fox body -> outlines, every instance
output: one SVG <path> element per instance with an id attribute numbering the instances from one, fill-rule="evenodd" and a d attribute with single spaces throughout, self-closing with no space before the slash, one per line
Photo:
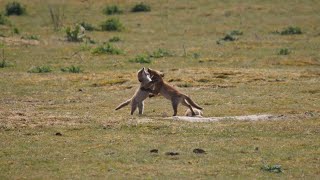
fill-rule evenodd
<path id="1" fill-rule="evenodd" d="M 174 113 L 173 116 L 176 116 L 177 114 L 178 105 L 181 103 L 183 105 L 189 108 L 191 112 L 192 116 L 196 115 L 192 107 L 202 110 L 200 109 L 204 109 L 198 105 L 194 102 L 186 95 L 178 91 L 178 90 L 171 86 L 162 79 L 163 75 L 159 72 L 148 68 L 147 70 L 151 75 L 152 81 L 154 85 L 153 89 L 148 89 L 142 86 L 142 90 L 148 91 L 154 94 L 155 95 L 159 94 L 159 93 L 167 99 L 171 101 Z"/>
<path id="2" fill-rule="evenodd" d="M 131 102 L 131 115 L 133 115 L 133 114 L 138 107 L 139 113 L 139 114 L 143 114 L 144 106 L 144 100 L 149 96 L 149 92 L 147 91 L 141 90 L 144 88 L 152 88 L 152 80 L 148 71 L 145 70 L 145 68 L 141 68 L 143 69 L 139 70 L 137 75 L 140 83 L 140 86 L 136 91 L 132 98 L 129 99 L 119 105 L 115 110 L 118 110 L 125 106 L 129 105 Z"/>

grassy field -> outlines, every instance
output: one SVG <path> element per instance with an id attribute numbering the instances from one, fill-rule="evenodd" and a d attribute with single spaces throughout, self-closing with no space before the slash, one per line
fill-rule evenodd
<path id="1" fill-rule="evenodd" d="M 26 14 L 19 16 L 0 16 L 0 179 L 201 179 L 224 178 L 257 179 L 281 178 L 288 179 L 318 179 L 320 175 L 320 97 L 320 2 L 310 0 L 303 1 L 280 0 L 248 0 L 236 1 L 200 0 L 196 1 L 178 0 L 159 0 L 145 1 L 152 9 L 148 12 L 131 12 L 132 7 L 141 1 L 107 0 L 103 1 L 83 0 L 47 0 L 18 0 L 26 8 Z M 173 113 L 170 102 L 162 97 L 156 97 L 145 100 L 145 115 L 129 115 L 129 107 L 114 111 L 116 106 L 133 95 L 138 85 L 136 74 L 143 66 L 163 71 L 165 80 L 187 94 L 204 109 L 204 116 L 229 116 L 259 114 L 283 115 L 284 119 L 275 121 L 241 121 L 228 120 L 212 123 L 192 123 L 167 120 Z M 87 38 L 81 42 L 69 42 L 66 37 L 66 29 L 83 22 L 90 24 L 97 30 L 84 32 Z M 100 25 L 110 18 L 119 19 L 124 28 L 120 31 L 100 31 Z M 96 54 L 94 50 L 108 43 L 113 47 L 122 50 L 120 54 Z M 123 12 L 116 15 L 105 15 L 102 10 L 108 5 L 118 5 Z M 61 18 L 55 31 L 49 9 Z M 136 56 L 143 56 L 152 63 L 140 63 L 132 62 Z M 273 172 L 265 166 L 281 165 L 280 173 Z M 2 0 L 0 4 L 0 11 L 4 14 L 8 0 Z M 192 151 L 196 148 L 204 149 L 206 154 L 197 154 Z M 178 115 L 183 115 L 187 108 L 179 107 Z M 290 28 L 301 30 L 301 34 L 293 34 Z M 114 37 L 120 37 L 120 42 L 108 42 Z M 151 149 L 157 149 L 159 153 L 150 153 Z M 40 69 L 49 73 L 35 73 Z M 180 153 L 168 156 L 168 152 Z M 1 24 L 1 18 L 7 22 Z"/>

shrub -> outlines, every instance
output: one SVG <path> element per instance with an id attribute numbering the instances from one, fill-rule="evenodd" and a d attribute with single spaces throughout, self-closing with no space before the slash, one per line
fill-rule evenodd
<path id="1" fill-rule="evenodd" d="M 281 49 L 280 49 L 278 53 L 278 55 L 286 55 L 290 54 L 290 53 L 289 49 L 285 48 Z"/>
<path id="2" fill-rule="evenodd" d="M 33 67 L 29 70 L 27 71 L 30 73 L 47 73 L 52 71 L 51 67 L 47 66 L 35 66 L 37 67 Z"/>
<path id="3" fill-rule="evenodd" d="M 135 12 L 147 12 L 151 11 L 151 10 L 150 6 L 142 2 L 137 4 L 132 8 L 132 10 L 130 11 Z"/>
<path id="4" fill-rule="evenodd" d="M 167 50 L 159 48 L 159 49 L 153 52 L 150 56 L 151 57 L 155 58 L 159 58 L 171 56 L 173 55 L 167 51 Z"/>
<path id="5" fill-rule="evenodd" d="M 284 29 L 279 33 L 282 35 L 289 35 L 302 34 L 302 32 L 300 28 L 298 27 L 288 26 L 290 27 L 288 27 Z"/>
<path id="6" fill-rule="evenodd" d="M 105 54 L 118 55 L 123 53 L 123 51 L 119 49 L 112 46 L 111 44 L 107 43 L 108 44 L 104 44 L 97 47 L 92 50 L 92 54 Z"/>
<path id="7" fill-rule="evenodd" d="M 6 9 L 5 12 L 6 10 L 5 14 L 8 16 L 13 15 L 18 15 L 18 16 L 22 15 L 26 13 L 26 11 L 25 7 L 23 7 L 19 2 L 15 2 L 16 1 L 6 4 Z"/>
<path id="8" fill-rule="evenodd" d="M 122 24 L 119 19 L 113 18 L 111 18 L 107 20 L 101 24 L 101 30 L 106 31 L 122 31 L 124 28 Z"/>
<path id="9" fill-rule="evenodd" d="M 151 63 L 151 58 L 149 56 L 143 55 L 138 55 L 134 58 L 129 60 L 129 62 L 138 63 L 142 64 L 145 63 Z"/>
<path id="10" fill-rule="evenodd" d="M 67 41 L 74 42 L 78 42 L 83 41 L 83 39 L 85 36 L 84 31 L 82 30 L 80 25 L 77 25 L 73 28 L 67 27 L 65 31 L 66 33 L 66 35 Z"/>
<path id="11" fill-rule="evenodd" d="M 80 73 L 84 71 L 80 68 L 80 67 L 72 65 L 71 66 L 62 68 L 61 69 L 62 72 L 76 73 Z"/>
<path id="12" fill-rule="evenodd" d="M 122 40 L 117 36 L 115 36 L 111 38 L 110 37 L 109 42 L 118 42 Z"/>
<path id="13" fill-rule="evenodd" d="M 107 6 L 103 9 L 103 13 L 106 15 L 123 14 L 122 13 L 124 12 L 116 5 L 109 5 L 111 6 Z"/>
<path id="14" fill-rule="evenodd" d="M 81 22 L 80 25 L 87 31 L 93 31 L 97 30 L 97 28 L 90 24 L 85 22 Z"/>

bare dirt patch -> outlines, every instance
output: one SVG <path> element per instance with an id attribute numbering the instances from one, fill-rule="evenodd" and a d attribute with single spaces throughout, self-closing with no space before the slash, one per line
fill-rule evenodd
<path id="1" fill-rule="evenodd" d="M 12 45 L 38 45 L 41 43 L 37 40 L 30 40 L 24 39 L 13 37 L 0 37 L 0 41 L 4 42 L 5 44 Z"/>

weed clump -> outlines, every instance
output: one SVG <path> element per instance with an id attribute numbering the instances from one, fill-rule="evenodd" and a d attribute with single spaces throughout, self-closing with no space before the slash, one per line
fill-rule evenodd
<path id="1" fill-rule="evenodd" d="M 66 37 L 67 41 L 74 42 L 79 42 L 83 41 L 83 39 L 85 36 L 84 32 L 85 30 L 82 26 L 78 25 L 77 25 L 73 28 L 67 27 L 65 31 L 66 33 Z"/>
<path id="2" fill-rule="evenodd" d="M 142 2 L 137 4 L 132 8 L 132 10 L 130 11 L 135 12 L 147 12 L 151 11 L 151 7 L 148 5 Z"/>
<path id="3" fill-rule="evenodd" d="M 114 47 L 109 43 L 105 44 L 104 44 L 97 47 L 92 50 L 92 54 L 100 55 L 101 54 L 105 54 L 116 55 L 123 54 L 123 51 L 120 49 Z"/>
<path id="4" fill-rule="evenodd" d="M 109 5 L 111 6 L 106 6 L 103 10 L 103 14 L 108 15 L 121 14 L 124 12 L 116 5 Z"/>
<path id="5" fill-rule="evenodd" d="M 151 59 L 150 56 L 142 55 L 138 55 L 134 58 L 129 60 L 129 62 L 136 63 L 144 64 L 145 63 L 149 63 L 147 64 L 151 63 Z"/>
<path id="6" fill-rule="evenodd" d="M 110 37 L 109 42 L 118 42 L 122 40 L 117 36 L 115 36 L 111 38 Z"/>
<path id="7" fill-rule="evenodd" d="M 6 3 L 5 14 L 8 16 L 15 15 L 19 16 L 25 14 L 26 12 L 26 11 L 25 7 L 18 2 L 14 1 L 15 2 L 11 2 L 7 4 Z"/>
<path id="8" fill-rule="evenodd" d="M 290 27 L 288 27 L 284 29 L 279 33 L 282 35 L 293 35 L 302 34 L 302 32 L 300 28 L 298 27 L 288 26 Z"/>
<path id="9" fill-rule="evenodd" d="M 283 48 L 279 50 L 278 55 L 289 55 L 290 53 L 289 49 L 285 48 Z"/>
<path id="10" fill-rule="evenodd" d="M 80 68 L 80 67 L 72 65 L 71 66 L 62 68 L 61 69 L 62 72 L 76 73 L 80 73 L 84 71 Z"/>
<path id="11" fill-rule="evenodd" d="M 29 70 L 27 71 L 30 73 L 48 73 L 52 71 L 52 68 L 49 66 L 35 66 L 37 67 L 33 67 Z"/>
<path id="12" fill-rule="evenodd" d="M 121 31 L 125 28 L 124 27 L 120 21 L 119 19 L 115 18 L 111 18 L 107 20 L 101 24 L 101 30 L 106 31 Z"/>

